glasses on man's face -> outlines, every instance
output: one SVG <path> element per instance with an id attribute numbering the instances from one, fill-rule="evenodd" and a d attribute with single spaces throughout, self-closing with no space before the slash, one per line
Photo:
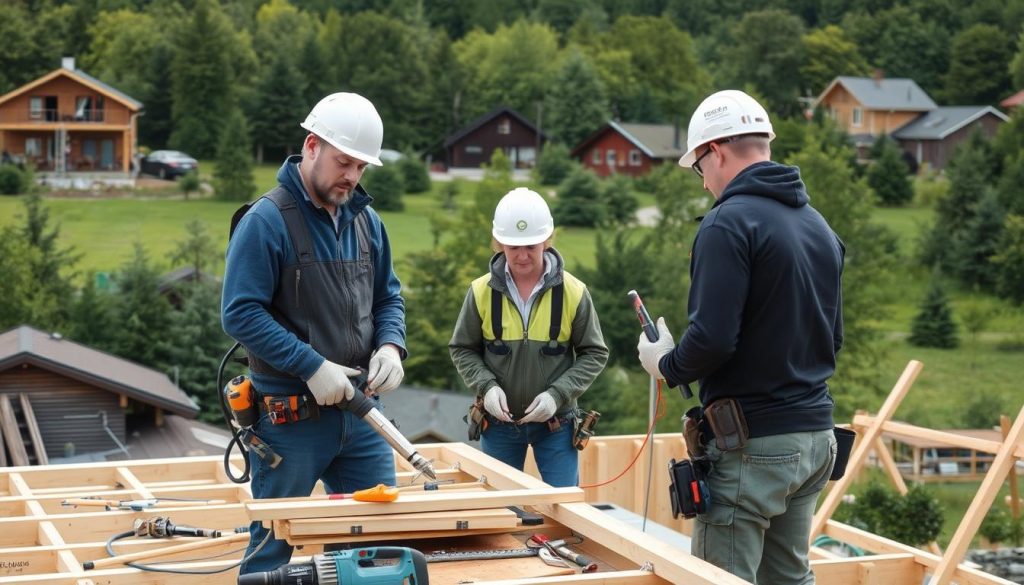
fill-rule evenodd
<path id="1" fill-rule="evenodd" d="M 704 173 L 700 165 L 701 164 L 701 160 L 707 156 L 711 153 L 710 145 L 708 149 L 701 155 L 696 159 L 691 168 L 697 176 L 703 179 Z"/>

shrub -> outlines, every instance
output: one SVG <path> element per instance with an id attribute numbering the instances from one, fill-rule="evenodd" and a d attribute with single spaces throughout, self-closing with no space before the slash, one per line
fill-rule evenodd
<path id="1" fill-rule="evenodd" d="M 566 179 L 578 164 L 570 156 L 570 151 L 568 147 L 559 143 L 548 143 L 543 147 L 534 170 L 537 180 L 544 185 L 557 185 Z"/>
<path id="2" fill-rule="evenodd" d="M 568 226 L 594 227 L 605 218 L 605 210 L 601 202 L 601 186 L 595 175 L 589 171 L 578 167 L 561 183 L 558 189 L 558 198 L 555 202 L 553 213 L 556 225 Z"/>
<path id="3" fill-rule="evenodd" d="M 363 175 L 362 184 L 366 190 L 374 199 L 372 206 L 376 209 L 382 211 L 400 211 L 404 209 L 402 198 L 404 187 L 402 175 L 395 165 L 388 165 L 370 170 Z"/>
<path id="4" fill-rule="evenodd" d="M 401 175 L 405 192 L 410 194 L 428 192 L 431 187 L 431 180 L 427 167 L 421 159 L 412 153 L 406 153 L 396 164 Z"/>
<path id="5" fill-rule="evenodd" d="M 884 537 L 893 539 L 905 544 L 916 546 L 934 541 L 940 533 L 943 521 L 943 513 L 938 500 L 933 497 L 921 486 L 914 486 L 904 496 L 873 481 L 852 505 L 840 508 L 836 518 L 851 525 Z"/>
<path id="6" fill-rule="evenodd" d="M 178 182 L 178 186 L 184 195 L 187 200 L 190 194 L 199 190 L 200 186 L 200 180 L 197 173 L 193 171 L 186 174 L 181 177 Z"/>
<path id="7" fill-rule="evenodd" d="M 29 189 L 30 181 L 26 173 L 14 165 L 8 164 L 0 165 L 0 194 L 7 195 L 16 195 L 26 193 Z"/>
<path id="8" fill-rule="evenodd" d="M 1019 546 L 1024 542 L 1024 518 L 1015 519 L 1002 508 L 992 508 L 986 516 L 980 527 L 978 533 L 992 543 L 1001 543 Z"/>

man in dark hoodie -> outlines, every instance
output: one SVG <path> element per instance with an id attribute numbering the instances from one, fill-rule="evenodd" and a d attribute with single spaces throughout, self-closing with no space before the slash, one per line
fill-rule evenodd
<path id="1" fill-rule="evenodd" d="M 725 90 L 707 97 L 690 119 L 686 152 L 679 165 L 693 169 L 716 201 L 701 223 L 692 248 L 688 327 L 677 346 L 663 318 L 658 319 L 659 339 L 652 343 L 641 334 L 638 349 L 644 369 L 673 386 L 700 381 L 702 445 L 712 466 L 708 479 L 711 507 L 698 517 L 692 540 L 693 554 L 751 582 L 775 585 L 814 583 L 807 559 L 811 524 L 817 497 L 828 481 L 837 455 L 832 416 L 833 400 L 827 388 L 843 338 L 841 287 L 844 244 L 811 205 L 798 169 L 770 161 L 770 141 L 775 137 L 766 111 L 757 101 L 741 91 Z M 745 419 L 748 437 L 743 447 L 716 442 L 707 412 L 730 401 Z"/>
<path id="2" fill-rule="evenodd" d="M 251 207 L 238 223 L 229 242 L 223 290 L 222 319 L 224 330 L 247 349 L 253 385 L 263 412 L 253 431 L 284 459 L 274 468 L 250 451 L 254 498 L 309 496 L 319 479 L 331 493 L 348 493 L 380 484 L 395 485 L 393 450 L 369 425 L 348 411 L 327 407 L 354 397 L 352 377 L 366 371 L 369 391 L 382 395 L 395 389 L 402 380 L 405 351 L 405 310 L 399 281 L 394 272 L 387 232 L 359 182 L 368 163 L 378 166 L 383 134 L 382 120 L 369 100 L 353 93 L 335 93 L 318 102 L 301 126 L 308 131 L 300 155 L 287 158 L 277 175 L 279 184 Z M 269 538 L 261 522 L 254 522 L 242 574 L 273 569 L 289 561 L 292 549 L 284 540 Z"/>

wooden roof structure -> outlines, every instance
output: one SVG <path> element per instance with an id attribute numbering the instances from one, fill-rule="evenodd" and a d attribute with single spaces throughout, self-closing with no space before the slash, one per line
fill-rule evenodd
<path id="1" fill-rule="evenodd" d="M 428 565 L 431 583 L 548 584 L 656 585 L 660 584 L 735 585 L 746 582 L 609 516 L 585 502 L 596 493 L 602 501 L 633 498 L 645 488 L 645 457 L 636 457 L 650 444 L 662 463 L 664 455 L 685 456 L 680 436 L 674 434 L 645 437 L 593 438 L 581 466 L 581 483 L 590 486 L 620 470 L 619 461 L 637 459 L 638 464 L 619 481 L 593 488 L 553 488 L 532 476 L 507 466 L 460 442 L 418 445 L 421 454 L 432 460 L 444 487 L 426 492 L 412 467 L 401 459 L 396 461 L 401 497 L 390 503 L 329 500 L 321 494 L 305 498 L 252 501 L 248 486 L 229 482 L 219 457 L 209 457 L 12 468 L 0 471 L 0 583 L 30 583 L 51 585 L 235 583 L 235 569 L 213 575 L 177 575 L 142 571 L 119 564 L 132 558 L 149 564 L 174 561 L 177 569 L 228 569 L 241 555 L 247 536 L 229 530 L 256 520 L 272 526 L 277 534 L 299 547 L 292 563 L 322 550 L 323 543 L 382 543 L 403 546 L 421 543 L 421 550 L 464 550 L 469 547 L 520 545 L 528 534 L 539 531 L 553 538 L 575 535 L 584 539 L 575 548 L 598 561 L 599 572 L 586 574 L 547 566 L 535 558 L 435 563 Z M 811 564 L 820 585 L 919 585 L 930 574 L 933 584 L 1008 585 L 1012 583 L 961 564 L 966 547 L 1016 460 L 1024 457 L 1024 409 L 1001 441 L 977 446 L 996 451 L 992 467 L 946 551 L 925 551 L 873 535 L 830 519 L 867 455 L 874 450 L 890 472 L 882 433 L 892 431 L 891 416 L 920 371 L 920 363 L 912 361 L 877 415 L 858 414 L 853 423 L 859 434 L 846 477 L 831 485 L 814 520 L 813 535 L 824 534 L 869 551 L 867 556 L 843 558 L 814 546 Z M 116 558 L 109 559 L 103 544 L 111 536 L 131 529 L 136 519 L 165 515 L 178 524 L 225 530 L 226 536 L 198 541 L 176 538 L 172 541 L 136 538 L 118 541 Z M 162 498 L 164 507 L 137 511 L 61 505 L 67 499 L 87 496 L 117 501 Z M 509 504 L 534 511 L 544 517 L 542 526 L 523 526 L 505 510 Z M 914 427 L 899 431 L 960 443 L 961 437 Z M 661 493 L 665 472 L 654 472 L 653 493 Z M 83 570 L 85 561 L 96 561 L 96 569 Z M 656 506 L 650 516 L 657 521 L 662 512 Z"/>

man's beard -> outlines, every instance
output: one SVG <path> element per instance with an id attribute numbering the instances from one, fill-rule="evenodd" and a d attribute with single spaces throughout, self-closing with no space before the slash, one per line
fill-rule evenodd
<path id="1" fill-rule="evenodd" d="M 320 203 L 327 203 L 337 206 L 341 206 L 347 203 L 350 199 L 355 186 L 343 185 L 347 188 L 343 193 L 339 193 L 337 189 L 340 185 L 336 184 L 326 185 L 318 184 L 314 181 L 313 189 L 316 196 Z"/>

